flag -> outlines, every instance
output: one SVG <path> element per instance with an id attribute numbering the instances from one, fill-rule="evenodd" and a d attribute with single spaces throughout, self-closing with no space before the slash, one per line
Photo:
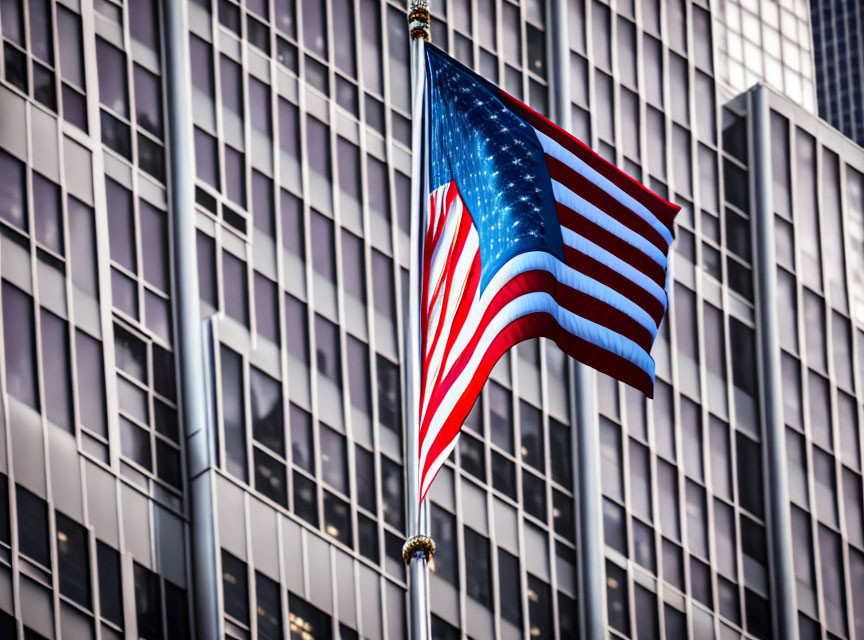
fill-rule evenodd
<path id="1" fill-rule="evenodd" d="M 460 429 L 496 362 L 511 346 L 530 338 L 547 337 L 573 358 L 653 396 L 654 364 L 649 352 L 667 307 L 665 279 L 674 218 L 679 208 L 660 197 L 594 153 L 588 147 L 515 98 L 492 85 L 432 45 L 426 45 L 426 100 L 428 206 L 422 246 L 419 472 L 420 502 L 454 446 Z"/>

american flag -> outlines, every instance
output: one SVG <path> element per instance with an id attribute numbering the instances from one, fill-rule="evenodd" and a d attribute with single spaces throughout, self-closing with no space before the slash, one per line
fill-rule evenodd
<path id="1" fill-rule="evenodd" d="M 424 499 L 434 478 L 454 446 L 460 429 L 496 362 L 511 346 L 530 338 L 547 337 L 573 358 L 653 396 L 654 363 L 649 352 L 667 307 L 665 279 L 674 218 L 679 208 L 653 193 L 535 111 L 480 77 L 432 45 L 426 45 L 426 109 L 428 140 L 429 205 L 423 247 L 420 321 L 422 349 L 419 442 L 420 502 Z"/>

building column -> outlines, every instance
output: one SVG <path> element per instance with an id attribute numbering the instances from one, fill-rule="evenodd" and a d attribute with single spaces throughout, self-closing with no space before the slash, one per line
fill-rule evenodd
<path id="1" fill-rule="evenodd" d="M 798 638 L 797 616 L 790 505 L 782 398 L 782 384 L 776 299 L 777 291 L 771 146 L 771 131 L 768 90 L 761 84 L 750 90 L 748 95 L 753 183 L 753 220 L 752 224 L 756 294 L 756 336 L 758 347 L 760 404 L 762 409 L 763 461 L 766 472 L 766 485 L 764 496 L 766 502 L 774 638 Z"/>
<path id="2" fill-rule="evenodd" d="M 221 638 L 222 634 L 219 601 L 219 552 L 216 540 L 215 491 L 212 469 L 215 461 L 213 422 L 208 415 L 207 388 L 209 378 L 205 374 L 205 338 L 200 317 L 196 247 L 196 215 L 194 205 L 195 171 L 190 70 L 188 52 L 187 1 L 171 0 L 163 4 L 164 18 L 167 95 L 169 188 L 173 237 L 172 269 L 174 284 L 174 313 L 177 342 L 176 352 L 180 379 L 180 403 L 185 436 L 187 483 L 191 514 L 192 602 L 194 612 L 195 636 L 201 638 Z"/>
<path id="3" fill-rule="evenodd" d="M 599 466 L 600 453 L 597 414 L 595 404 L 595 374 L 593 370 L 569 358 L 571 423 L 577 499 L 577 589 L 579 605 L 580 637 L 593 640 L 605 637 L 606 621 L 602 526 L 601 489 Z M 569 132 L 571 125 L 569 74 L 570 55 L 568 29 L 567 0 L 547 0 L 547 22 L 550 100 L 553 118 L 559 126 Z"/>

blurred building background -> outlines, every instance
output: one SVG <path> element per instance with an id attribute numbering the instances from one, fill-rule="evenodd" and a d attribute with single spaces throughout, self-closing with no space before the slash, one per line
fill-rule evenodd
<path id="1" fill-rule="evenodd" d="M 819 115 L 860 145 L 864 143 L 864 93 L 861 86 L 864 81 L 864 6 L 859 2 L 839 0 L 811 0 L 811 8 L 819 111 Z"/>
<path id="2" fill-rule="evenodd" d="M 400 375 L 408 258 L 410 145 L 408 46 L 403 5 L 391 0 L 125 0 L 0 0 L 0 263 L 3 349 L 0 376 L 0 636 L 12 638 L 154 638 L 218 637 L 396 640 L 407 637 L 405 573 L 401 558 L 405 511 Z M 814 48 L 809 19 L 827 2 L 796 0 L 568 0 L 566 25 L 549 20 L 545 0 L 432 0 L 434 42 L 546 115 L 554 103 L 552 30 L 567 34 L 571 129 L 595 150 L 682 207 L 669 282 L 670 311 L 653 350 L 658 374 L 654 401 L 599 375 L 593 398 L 576 398 L 566 359 L 544 340 L 523 343 L 498 364 L 431 494 L 432 533 L 440 547 L 430 584 L 434 638 L 578 638 L 585 548 L 577 534 L 580 495 L 602 492 L 605 620 L 611 638 L 781 638 L 785 628 L 805 638 L 864 639 L 864 508 L 860 427 L 864 382 L 864 151 L 814 115 L 823 100 L 819 41 Z M 600 445 L 600 483 L 579 487 L 572 420 L 576 402 L 593 402 Z M 178 295 L 197 280 L 198 304 Z M 201 340 L 180 352 L 189 325 Z M 195 237 L 180 230 L 194 220 Z"/>

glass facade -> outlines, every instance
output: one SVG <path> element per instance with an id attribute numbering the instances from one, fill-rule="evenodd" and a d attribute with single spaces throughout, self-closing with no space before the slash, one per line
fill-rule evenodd
<path id="1" fill-rule="evenodd" d="M 713 5 L 718 52 L 718 77 L 722 84 L 735 95 L 760 82 L 785 95 L 794 102 L 815 113 L 817 109 L 816 91 L 817 75 L 814 71 L 814 36 L 811 32 L 810 7 L 819 3 L 815 0 L 719 0 Z M 820 79 L 823 70 L 818 69 Z"/>
<path id="2" fill-rule="evenodd" d="M 401 375 L 409 251 L 410 97 L 408 44 L 403 3 L 391 0 L 188 0 L 185 5 L 192 122 L 194 211 L 173 212 L 170 131 L 165 4 L 152 0 L 0 0 L 0 330 L 0 638 L 195 638 L 196 595 L 191 587 L 194 535 L 179 377 L 175 215 L 195 216 L 200 318 L 209 322 L 215 458 L 212 476 L 220 634 L 227 638 L 356 638 L 395 640 L 407 637 L 406 576 L 401 554 L 406 519 Z M 605 617 L 610 638 L 772 638 L 775 604 L 769 555 L 771 544 L 756 307 L 778 305 L 799 624 L 803 637 L 864 639 L 860 380 L 864 351 L 864 155 L 811 115 L 813 91 L 807 4 L 694 0 L 568 0 L 568 25 L 550 25 L 544 0 L 433 0 L 432 41 L 547 116 L 552 106 L 551 29 L 567 29 L 572 131 L 600 154 L 681 207 L 669 282 L 670 309 L 654 348 L 658 379 L 653 401 L 601 375 L 594 397 L 600 444 L 600 487 L 578 487 L 572 368 L 559 349 L 542 339 L 521 344 L 498 363 L 430 494 L 431 532 L 439 547 L 430 581 L 433 638 L 570 638 L 579 636 L 579 496 L 588 490 L 602 493 Z M 770 121 L 778 298 L 761 302 L 755 289 L 753 120 L 748 96 L 725 100 L 761 77 L 804 106 L 773 96 Z"/>
<path id="3" fill-rule="evenodd" d="M 864 94 L 861 87 L 864 82 L 864 54 L 860 46 L 864 33 L 864 8 L 860 3 L 849 0 L 811 0 L 810 5 L 812 19 L 819 115 L 860 145 L 864 145 Z"/>

